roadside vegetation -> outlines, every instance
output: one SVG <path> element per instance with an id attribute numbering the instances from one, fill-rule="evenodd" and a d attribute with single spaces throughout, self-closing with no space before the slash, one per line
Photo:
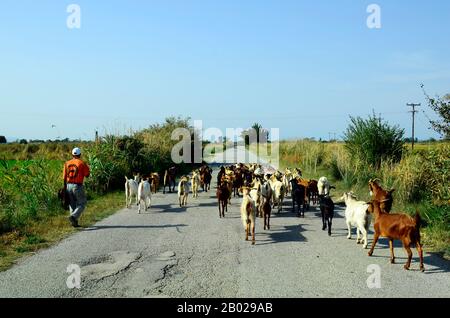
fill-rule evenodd
<path id="1" fill-rule="evenodd" d="M 423 229 L 425 248 L 430 251 L 437 252 L 450 259 L 450 142 L 438 142 L 419 145 L 413 153 L 407 145 L 401 143 L 400 132 L 394 127 L 385 130 L 385 136 L 378 140 L 384 140 L 381 144 L 374 142 L 373 135 L 381 133 L 375 118 L 364 120 L 360 118 L 352 122 L 345 136 L 346 142 L 338 142 L 326 143 L 308 140 L 284 141 L 280 143 L 281 168 L 292 167 L 301 167 L 304 177 L 317 179 L 323 176 L 327 176 L 337 188 L 334 192 L 334 199 L 340 198 L 344 192 L 354 191 L 360 200 L 370 200 L 368 185 L 370 179 L 378 178 L 384 188 L 395 189 L 393 211 L 404 212 L 412 214 L 419 210 L 424 221 Z M 392 147 L 379 147 L 383 145 L 395 145 Z M 391 139 L 387 141 L 383 139 L 390 136 Z M 366 147 L 364 152 L 359 149 Z M 378 152 L 376 156 L 372 155 Z"/>
<path id="2" fill-rule="evenodd" d="M 124 176 L 132 177 L 136 172 L 146 176 L 152 172 L 162 173 L 173 164 L 171 160 L 171 149 L 178 141 L 171 140 L 171 134 L 174 128 L 186 128 L 193 132 L 188 119 L 170 117 L 162 124 L 153 125 L 146 129 L 128 136 L 118 136 L 108 135 L 96 142 L 68 143 L 20 143 L 0 145 L 0 270 L 6 269 L 19 257 L 47 246 L 74 232 L 67 220 L 68 212 L 63 209 L 57 197 L 57 190 L 62 187 L 62 169 L 64 161 L 71 158 L 70 153 L 73 146 L 81 147 L 83 151 L 83 159 L 87 161 L 91 169 L 91 177 L 86 179 L 86 190 L 89 202 L 86 210 L 83 214 L 81 223 L 84 227 L 91 225 L 124 206 L 123 190 Z M 179 173 L 184 173 L 191 169 L 191 165 L 177 165 Z"/>

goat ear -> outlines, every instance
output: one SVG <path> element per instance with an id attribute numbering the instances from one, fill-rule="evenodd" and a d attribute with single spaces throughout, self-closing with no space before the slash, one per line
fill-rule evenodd
<path id="1" fill-rule="evenodd" d="M 396 191 L 395 189 L 392 189 L 387 192 L 391 194 Z"/>

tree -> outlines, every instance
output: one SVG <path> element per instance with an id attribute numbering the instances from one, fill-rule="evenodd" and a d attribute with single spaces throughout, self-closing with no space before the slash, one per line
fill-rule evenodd
<path id="1" fill-rule="evenodd" d="M 421 86 L 427 101 L 429 107 L 435 112 L 439 119 L 435 120 L 430 120 L 431 128 L 438 133 L 446 139 L 450 139 L 450 93 L 442 97 L 438 96 L 434 98 L 430 97 L 425 90 L 423 83 Z"/>
<path id="2" fill-rule="evenodd" d="M 7 140 L 5 136 L 0 136 L 0 144 L 8 143 L 7 142 Z"/>
<path id="3" fill-rule="evenodd" d="M 382 122 L 374 114 L 367 119 L 350 117 L 351 122 L 344 134 L 345 147 L 353 159 L 360 160 L 376 168 L 380 168 L 382 160 L 391 160 L 395 162 L 400 161 L 403 152 L 404 140 L 404 130 L 396 126 L 391 126 L 386 122 Z"/>
<path id="4" fill-rule="evenodd" d="M 243 131 L 241 135 L 245 141 L 245 145 L 249 145 L 250 144 L 250 140 L 249 133 L 252 128 L 256 134 L 256 140 L 257 144 L 261 143 L 265 143 L 268 142 L 269 138 L 269 132 L 267 129 L 263 128 L 261 124 L 257 123 L 254 123 L 251 127 L 250 129 L 246 130 Z"/>
<path id="5" fill-rule="evenodd" d="M 21 144 L 28 144 L 27 140 L 26 139 L 22 139 L 18 142 Z"/>

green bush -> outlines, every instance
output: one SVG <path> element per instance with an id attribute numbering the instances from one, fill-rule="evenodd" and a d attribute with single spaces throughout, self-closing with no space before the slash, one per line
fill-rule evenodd
<path id="1" fill-rule="evenodd" d="M 86 157 L 91 169 L 91 176 L 86 181 L 86 185 L 88 189 L 97 193 L 104 193 L 113 189 L 122 189 L 124 184 L 124 176 L 130 177 L 134 174 L 138 173 L 144 176 L 148 175 L 152 172 L 157 172 L 161 174 L 168 168 L 173 165 L 171 158 L 171 151 L 176 142 L 171 139 L 172 131 L 177 128 L 186 128 L 192 130 L 188 123 L 188 119 L 172 118 L 168 118 L 164 124 L 156 124 L 131 136 L 117 136 L 109 135 L 103 138 L 97 143 L 93 143 L 86 147 Z M 179 165 L 179 171 L 182 172 L 190 166 L 188 165 Z"/>
<path id="2" fill-rule="evenodd" d="M 61 211 L 59 202 L 56 194 L 58 189 L 62 185 L 60 166 L 45 160 L 37 160 L 16 162 L 0 160 L 0 186 L 1 190 L 0 198 L 1 202 L 0 209 L 0 233 L 24 227 L 29 220 L 37 220 L 44 214 L 49 214 Z"/>
<path id="3" fill-rule="evenodd" d="M 350 116 L 351 122 L 344 135 L 345 146 L 351 158 L 359 160 L 376 169 L 380 168 L 383 161 L 394 162 L 399 162 L 402 157 L 404 143 L 403 139 L 404 131 L 397 126 L 390 126 L 389 124 L 380 122 L 380 120 L 373 115 L 366 120 L 359 117 L 355 118 Z"/>

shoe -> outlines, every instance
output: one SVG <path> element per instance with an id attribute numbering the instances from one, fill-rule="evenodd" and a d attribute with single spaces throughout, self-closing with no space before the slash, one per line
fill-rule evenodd
<path id="1" fill-rule="evenodd" d="M 73 227 L 76 228 L 80 227 L 77 220 L 72 216 L 70 216 L 69 219 L 70 222 Z"/>

